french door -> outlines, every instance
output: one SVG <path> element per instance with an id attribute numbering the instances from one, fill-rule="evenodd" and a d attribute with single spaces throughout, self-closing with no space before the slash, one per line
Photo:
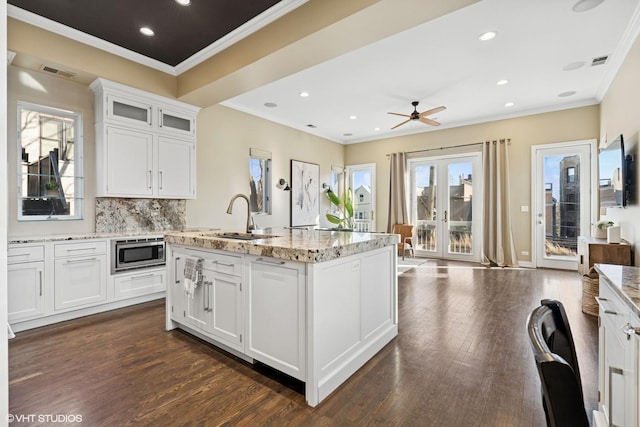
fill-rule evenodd
<path id="1" fill-rule="evenodd" d="M 589 235 L 592 213 L 594 206 L 591 189 L 596 181 L 592 175 L 592 164 L 595 160 L 595 141 L 580 141 L 568 143 L 532 146 L 533 172 L 534 176 L 532 193 L 534 201 L 533 234 L 534 253 L 533 262 L 536 267 L 566 269 L 573 270 L 577 269 L 577 239 L 579 235 Z"/>
<path id="2" fill-rule="evenodd" d="M 346 167 L 347 177 L 347 187 L 352 189 L 353 193 L 353 205 L 355 224 L 355 231 L 366 232 L 371 232 L 375 231 L 376 185 L 376 164 L 362 164 L 360 165 L 350 165 Z"/>
<path id="3" fill-rule="evenodd" d="M 416 255 L 430 257 L 463 260 L 479 262 L 481 249 L 481 203 L 482 197 L 481 152 L 454 156 L 413 159 L 408 162 L 410 174 L 410 216 L 414 229 L 414 247 Z"/>

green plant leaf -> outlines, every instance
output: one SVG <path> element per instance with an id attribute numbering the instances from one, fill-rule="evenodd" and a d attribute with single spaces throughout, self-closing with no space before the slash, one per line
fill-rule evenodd
<path id="1" fill-rule="evenodd" d="M 334 224 L 338 224 L 337 225 L 341 224 L 343 220 L 337 216 L 332 214 L 326 214 L 326 217 L 328 221 Z"/>
<path id="2" fill-rule="evenodd" d="M 340 201 L 338 197 L 333 191 L 329 190 L 327 191 L 327 195 L 331 203 L 339 207 L 340 205 Z"/>
<path id="3" fill-rule="evenodd" d="M 353 217 L 353 206 L 352 202 L 353 194 L 351 189 L 350 188 L 345 192 L 344 199 L 344 208 L 345 206 L 346 215 L 349 219 Z"/>

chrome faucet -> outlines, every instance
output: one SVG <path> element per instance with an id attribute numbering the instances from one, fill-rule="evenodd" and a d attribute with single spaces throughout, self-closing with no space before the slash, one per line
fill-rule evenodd
<path id="1" fill-rule="evenodd" d="M 235 200 L 239 198 L 243 198 L 247 203 L 247 217 L 246 232 L 249 233 L 256 228 L 253 222 L 253 219 L 251 215 L 249 198 L 243 194 L 236 194 L 231 199 L 226 212 L 228 214 L 232 214 L 233 206 Z"/>

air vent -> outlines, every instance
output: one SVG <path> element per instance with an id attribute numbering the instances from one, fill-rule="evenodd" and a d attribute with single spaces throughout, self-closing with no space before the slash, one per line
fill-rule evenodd
<path id="1" fill-rule="evenodd" d="M 602 65 L 603 64 L 607 61 L 608 57 L 609 56 L 600 56 L 602 57 L 597 57 L 592 60 L 592 66 Z"/>
<path id="2" fill-rule="evenodd" d="M 69 78 L 74 78 L 76 75 L 76 73 L 71 72 L 57 69 L 49 66 L 43 65 L 42 64 L 41 69 L 42 71 L 60 76 L 60 77 Z"/>

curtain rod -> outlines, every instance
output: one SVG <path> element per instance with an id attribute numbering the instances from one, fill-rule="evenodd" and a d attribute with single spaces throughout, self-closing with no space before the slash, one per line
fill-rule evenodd
<path id="1" fill-rule="evenodd" d="M 442 150 L 449 149 L 481 145 L 482 145 L 489 141 L 485 141 L 483 142 L 471 143 L 451 146 L 445 147 L 433 148 L 418 150 L 404 152 L 404 154 L 410 154 L 426 152 Z M 510 145 L 510 138 L 502 138 L 504 139 L 494 140 L 502 143 L 505 142 Z M 386 154 L 387 158 L 392 154 Z"/>
<path id="2" fill-rule="evenodd" d="M 476 143 L 471 143 L 452 146 L 445 147 L 433 148 L 418 150 L 404 152 L 404 154 L 409 154 L 425 152 L 441 150 L 448 149 L 464 147 L 479 145 L 481 145 L 485 143 L 483 142 L 478 142 Z M 386 154 L 387 158 L 391 154 Z"/>

